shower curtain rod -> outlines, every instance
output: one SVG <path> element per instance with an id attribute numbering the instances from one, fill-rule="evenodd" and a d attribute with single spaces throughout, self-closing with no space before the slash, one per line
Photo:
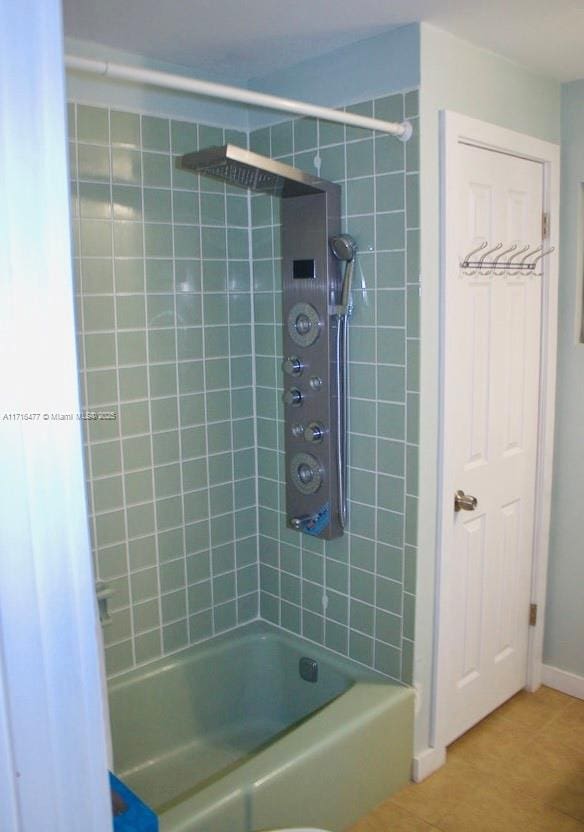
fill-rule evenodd
<path id="1" fill-rule="evenodd" d="M 65 55 L 65 68 L 75 71 L 98 75 L 118 80 L 134 82 L 247 104 L 264 108 L 292 113 L 381 132 L 393 135 L 403 142 L 407 142 L 412 136 L 412 125 L 407 121 L 396 123 L 372 118 L 273 95 L 169 73 L 98 60 Z"/>

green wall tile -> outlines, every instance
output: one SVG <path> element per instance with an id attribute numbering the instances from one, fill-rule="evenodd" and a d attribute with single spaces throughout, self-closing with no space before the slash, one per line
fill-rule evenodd
<path id="1" fill-rule="evenodd" d="M 78 197 L 79 205 L 79 215 L 83 218 L 110 219 L 112 214 L 112 206 L 109 185 L 96 183 L 82 182 L 79 185 L 79 193 Z"/>
<path id="2" fill-rule="evenodd" d="M 172 257 L 173 252 L 172 233 L 172 228 L 170 225 L 146 223 L 144 226 L 144 248 L 146 257 L 161 257 L 165 258 Z"/>
<path id="3" fill-rule="evenodd" d="M 84 293 L 109 294 L 113 293 L 113 267 L 111 259 L 96 259 L 81 260 L 81 273 L 82 289 Z"/>
<path id="4" fill-rule="evenodd" d="M 179 463 L 173 463 L 169 465 L 160 466 L 154 469 L 154 474 L 155 490 L 157 498 L 175 496 L 181 494 L 181 469 Z"/>
<path id="5" fill-rule="evenodd" d="M 123 497 L 122 478 L 119 476 L 95 480 L 92 487 L 94 512 L 102 512 L 123 507 Z"/>
<path id="6" fill-rule="evenodd" d="M 163 627 L 163 644 L 165 652 L 173 652 L 180 649 L 188 644 L 188 624 L 186 620 L 182 620 L 167 625 Z"/>
<path id="7" fill-rule="evenodd" d="M 109 140 L 109 117 L 108 110 L 104 108 L 83 105 L 79 104 L 77 107 L 77 139 L 81 142 L 89 142 L 107 144 Z"/>
<path id="8" fill-rule="evenodd" d="M 116 257 L 141 257 L 143 254 L 143 228 L 141 223 L 131 222 L 116 221 L 113 223 L 114 241 L 114 253 Z"/>
<path id="9" fill-rule="evenodd" d="M 293 123 L 294 147 L 294 152 L 297 153 L 317 146 L 317 121 L 311 118 L 296 119 Z"/>
<path id="10" fill-rule="evenodd" d="M 158 570 L 153 567 L 151 568 L 146 568 L 132 574 L 130 579 L 130 583 L 132 592 L 132 598 L 135 603 L 153 599 L 158 597 Z"/>
<path id="11" fill-rule="evenodd" d="M 111 143 L 115 144 L 140 147 L 140 118 L 138 114 L 118 111 L 111 111 L 110 119 L 111 135 Z"/>
<path id="12" fill-rule="evenodd" d="M 137 635 L 135 639 L 135 651 L 136 661 L 138 664 L 150 662 L 160 657 L 161 653 L 160 633 L 158 629 Z"/>
<path id="13" fill-rule="evenodd" d="M 91 145 L 85 145 L 79 144 L 77 148 L 77 153 L 78 175 L 81 180 L 88 180 L 109 182 L 110 176 L 110 156 L 107 148 Z"/>
<path id="14" fill-rule="evenodd" d="M 141 469 L 150 466 L 152 462 L 151 446 L 149 437 L 130 437 L 122 441 L 122 450 L 125 470 Z"/>
<path id="15" fill-rule="evenodd" d="M 112 189 L 113 207 L 113 215 L 115 219 L 140 221 L 142 216 L 142 191 L 138 188 L 133 186 L 117 185 L 113 185 Z"/>
<path id="16" fill-rule="evenodd" d="M 190 226 L 174 225 L 174 249 L 175 257 L 180 258 L 198 258 L 200 255 L 200 240 L 198 230 Z"/>
<path id="17" fill-rule="evenodd" d="M 396 679 L 401 679 L 401 652 L 395 647 L 377 641 L 375 648 L 375 668 L 381 672 Z"/>
<path id="18" fill-rule="evenodd" d="M 153 496 L 152 481 L 151 471 L 144 472 L 140 471 L 139 472 L 127 473 L 124 477 L 126 503 L 129 504 L 151 500 Z"/>
<path id="19" fill-rule="evenodd" d="M 195 124 L 173 120 L 171 123 L 171 130 L 172 152 L 178 154 L 183 154 L 198 149 L 197 128 Z"/>
<path id="20" fill-rule="evenodd" d="M 154 529 L 154 508 L 152 503 L 144 503 L 146 504 L 132 506 L 128 507 L 126 512 L 127 516 L 127 520 L 128 534 L 130 538 L 138 536 L 149 535 Z"/>
<path id="21" fill-rule="evenodd" d="M 143 181 L 145 186 L 164 188 L 169 188 L 171 183 L 170 166 L 170 158 L 167 154 L 147 152 L 145 151 L 142 155 Z"/>
<path id="22" fill-rule="evenodd" d="M 146 360 L 146 332 L 121 332 L 117 332 L 116 336 L 118 349 L 118 360 L 120 364 L 143 364 Z"/>
<path id="23" fill-rule="evenodd" d="M 142 145 L 145 150 L 152 150 L 165 152 L 169 152 L 170 148 L 169 120 L 150 116 L 142 116 Z"/>
<path id="24" fill-rule="evenodd" d="M 129 542 L 128 547 L 130 562 L 130 566 L 132 570 L 153 566 L 156 562 L 156 540 L 154 536 L 148 536 Z"/>
<path id="25" fill-rule="evenodd" d="M 144 297 L 140 295 L 121 295 L 116 298 L 116 306 L 117 324 L 119 329 L 128 329 L 143 328 L 145 325 L 145 306 Z"/>
<path id="26" fill-rule="evenodd" d="M 100 367 L 107 367 L 115 365 L 116 361 L 116 345 L 114 333 L 102 334 L 92 334 L 88 333 L 85 337 L 85 354 L 86 366 L 88 369 Z"/>
<path id="27" fill-rule="evenodd" d="M 119 148 L 115 148 L 111 150 L 112 168 L 112 180 L 116 183 L 140 186 L 142 182 L 142 169 L 141 154 L 137 151 Z"/>
<path id="28" fill-rule="evenodd" d="M 105 650 L 105 659 L 106 671 L 109 676 L 118 674 L 132 667 L 133 663 L 133 651 L 132 642 L 128 640 L 115 645 L 108 646 Z"/>
<path id="29" fill-rule="evenodd" d="M 144 219 L 150 222 L 159 222 L 170 223 L 172 219 L 171 191 L 160 188 L 150 188 L 144 187 Z"/>
<path id="30" fill-rule="evenodd" d="M 141 632 L 158 627 L 160 623 L 160 613 L 158 599 L 154 599 L 142 603 L 136 604 L 133 609 L 133 618 L 135 630 Z"/>
<path id="31" fill-rule="evenodd" d="M 370 175 L 373 173 L 374 165 L 373 141 L 369 139 L 349 143 L 346 147 L 347 169 L 347 177 L 351 178 Z"/>
<path id="32" fill-rule="evenodd" d="M 94 220 L 82 220 L 80 224 L 81 246 L 81 257 L 110 257 L 112 254 L 112 228 L 111 223 Z"/>
<path id="33" fill-rule="evenodd" d="M 404 118 L 404 95 L 400 93 L 376 99 L 374 103 L 374 112 L 375 118 L 390 121 L 401 122 Z"/>

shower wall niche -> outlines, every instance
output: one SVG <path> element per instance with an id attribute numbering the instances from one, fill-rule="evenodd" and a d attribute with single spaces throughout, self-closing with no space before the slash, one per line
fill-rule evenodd
<path id="1" fill-rule="evenodd" d="M 417 93 L 414 89 L 347 108 L 393 121 L 412 120 L 415 135 L 406 146 L 393 137 L 309 119 L 288 120 L 250 133 L 77 104 L 69 106 L 82 399 L 87 409 L 117 412 L 117 420 L 90 422 L 86 438 L 88 496 L 97 578 L 111 587 L 112 622 L 103 627 L 108 675 L 112 676 L 259 616 L 400 680 L 412 680 L 417 494 L 419 291 L 418 148 Z M 350 335 L 350 417 L 349 522 L 344 537 L 326 543 L 286 528 L 283 416 L 280 200 L 247 193 L 177 168 L 175 158 L 198 149 L 231 142 L 339 183 L 342 193 L 342 229 L 355 237 L 359 247 Z"/>

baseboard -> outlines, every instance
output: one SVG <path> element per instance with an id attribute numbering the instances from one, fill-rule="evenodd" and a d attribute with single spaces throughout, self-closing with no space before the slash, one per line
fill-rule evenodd
<path id="1" fill-rule="evenodd" d="M 584 699 L 584 677 L 549 665 L 542 665 L 542 683 L 547 686 L 553 688 L 576 698 Z"/>
<path id="2" fill-rule="evenodd" d="M 421 782 L 441 767 L 446 761 L 446 748 L 428 747 L 414 757 L 412 765 L 412 780 L 417 783 Z"/>

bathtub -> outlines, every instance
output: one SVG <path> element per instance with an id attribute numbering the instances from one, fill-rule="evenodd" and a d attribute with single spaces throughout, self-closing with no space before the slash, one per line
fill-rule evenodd
<path id="1" fill-rule="evenodd" d="M 355 663 L 265 623 L 257 621 L 117 678 L 109 690 L 115 773 L 160 815 L 161 832 L 250 832 L 277 827 L 310 826 L 341 832 L 409 779 L 413 736 L 413 691 Z"/>

